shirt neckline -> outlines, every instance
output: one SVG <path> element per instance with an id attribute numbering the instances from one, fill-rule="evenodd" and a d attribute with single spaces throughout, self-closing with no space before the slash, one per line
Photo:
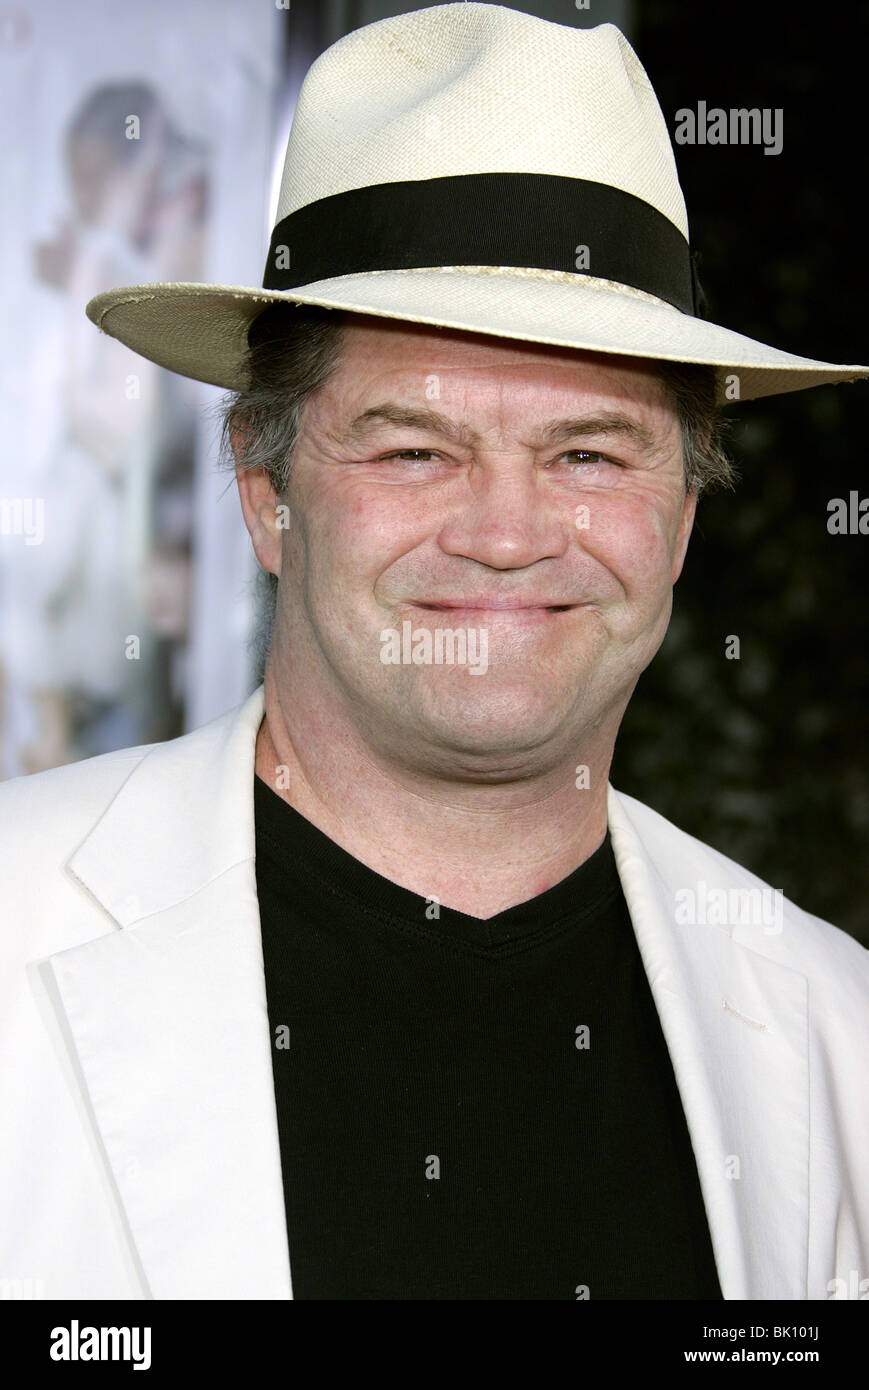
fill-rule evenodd
<path id="1" fill-rule="evenodd" d="M 292 897 L 301 878 L 314 881 L 349 904 L 370 913 L 385 916 L 437 936 L 483 947 L 496 947 L 551 934 L 569 921 L 576 926 L 596 917 L 623 894 L 608 829 L 600 846 L 581 864 L 553 886 L 484 920 L 439 903 L 436 915 L 426 896 L 402 887 L 359 860 L 311 822 L 255 772 L 255 812 L 258 873 L 266 874 L 271 889 Z"/>

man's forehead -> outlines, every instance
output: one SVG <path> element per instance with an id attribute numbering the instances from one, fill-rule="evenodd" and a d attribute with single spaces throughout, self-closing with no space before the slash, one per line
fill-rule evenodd
<path id="1" fill-rule="evenodd" d="M 464 331 L 405 321 L 349 314 L 344 317 L 341 357 L 348 367 L 364 362 L 369 377 L 374 367 L 383 373 L 438 371 L 459 377 L 491 373 L 577 381 L 597 379 L 615 385 L 619 378 L 625 384 L 647 381 L 653 385 L 660 380 L 661 364 L 650 359 L 623 354 L 613 354 Z"/>
<path id="2" fill-rule="evenodd" d="M 587 422 L 600 425 L 601 432 L 629 434 L 635 426 L 636 442 L 649 447 L 676 415 L 657 365 L 644 359 L 557 349 L 510 340 L 462 343 L 462 335 L 399 333 L 348 335 L 338 370 L 321 395 L 321 420 L 349 441 L 364 438 L 379 429 L 404 426 L 463 437 L 470 443 L 495 422 L 513 420 L 536 424 L 550 441 L 568 437 Z M 388 350 L 371 355 L 375 337 Z"/>

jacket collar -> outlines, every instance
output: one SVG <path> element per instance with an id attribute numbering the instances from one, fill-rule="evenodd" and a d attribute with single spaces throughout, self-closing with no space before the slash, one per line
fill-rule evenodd
<path id="1" fill-rule="evenodd" d="M 150 747 L 68 864 L 69 869 L 123 928 L 182 902 L 232 867 L 255 860 L 254 767 L 256 737 L 264 710 L 264 689 L 262 684 L 238 707 L 182 737 Z"/>
<path id="2" fill-rule="evenodd" d="M 108 1182 L 126 1220 L 150 1295 L 159 1298 L 292 1298 L 255 877 L 254 755 L 265 699 L 262 685 L 240 707 L 183 737 L 148 749 L 67 866 L 111 918 L 94 940 L 49 958 L 50 988 L 75 1055 L 92 1122 L 105 1152 Z M 724 1298 L 805 1298 L 808 1237 L 808 1109 L 806 980 L 778 962 L 758 931 L 675 924 L 676 892 L 701 880 L 732 888 L 738 868 L 634 800 L 608 788 L 608 819 L 617 866 L 674 1069 L 693 1145 Z"/>

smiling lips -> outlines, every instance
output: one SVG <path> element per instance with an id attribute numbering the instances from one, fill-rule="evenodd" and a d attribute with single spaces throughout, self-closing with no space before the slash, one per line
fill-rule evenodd
<path id="1" fill-rule="evenodd" d="M 468 598 L 466 599 L 438 599 L 433 602 L 414 601 L 412 606 L 433 613 L 471 613 L 482 614 L 487 613 L 491 616 L 513 613 L 518 617 L 522 614 L 528 617 L 544 613 L 565 613 L 574 607 L 579 607 L 574 603 L 550 603 L 544 599 Z"/>
<path id="2" fill-rule="evenodd" d="M 449 610 L 494 612 L 535 611 L 562 612 L 577 605 L 520 599 L 477 597 L 470 597 L 466 599 L 454 600 L 442 600 L 430 602 L 414 602 L 415 607 L 436 611 L 445 611 Z"/>

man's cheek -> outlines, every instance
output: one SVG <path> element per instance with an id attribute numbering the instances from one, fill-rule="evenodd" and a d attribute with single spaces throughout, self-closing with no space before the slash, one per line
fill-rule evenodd
<path id="1" fill-rule="evenodd" d="M 364 529 L 354 518 L 351 512 L 346 511 L 319 512 L 310 518 L 305 541 L 308 561 L 311 571 L 319 573 L 322 578 L 332 574 L 336 580 L 354 567 L 354 558 L 364 555 Z"/>
<path id="2" fill-rule="evenodd" d="M 663 538 L 653 531 L 648 531 L 637 536 L 626 560 L 630 577 L 635 591 L 651 594 L 670 587 L 670 554 Z"/>
<path id="3" fill-rule="evenodd" d="M 377 578 L 389 562 L 389 551 L 385 537 L 372 532 L 370 516 L 364 529 L 355 524 L 351 515 L 330 517 L 328 524 L 311 534 L 307 560 L 307 588 L 313 604 L 325 612 L 332 610 L 333 619 L 340 620 L 374 602 Z"/>
<path id="4" fill-rule="evenodd" d="M 601 520 L 597 528 L 590 527 L 585 540 L 581 542 L 590 555 L 617 579 L 621 587 L 632 599 L 639 600 L 660 588 L 662 584 L 669 581 L 670 557 L 668 549 L 658 527 L 646 519 L 641 525 L 627 515 L 612 514 Z"/>

